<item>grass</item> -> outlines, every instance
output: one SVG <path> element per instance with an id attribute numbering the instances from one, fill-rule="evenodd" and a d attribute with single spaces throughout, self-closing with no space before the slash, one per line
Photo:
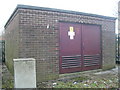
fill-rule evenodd
<path id="1" fill-rule="evenodd" d="M 6 66 L 4 64 L 2 67 L 2 87 L 3 89 L 10 88 L 14 88 L 13 77 L 9 71 L 8 70 Z"/>
<path id="2" fill-rule="evenodd" d="M 81 82 L 88 79 L 88 77 L 86 76 L 83 76 L 79 77 L 75 77 L 71 79 L 74 81 Z"/>
<path id="3" fill-rule="evenodd" d="M 2 82 L 2 88 L 14 88 L 13 81 L 11 80 L 6 80 Z"/>
<path id="4" fill-rule="evenodd" d="M 64 79 L 53 80 L 46 82 L 42 82 L 38 84 L 38 88 L 67 88 L 65 89 L 70 88 L 75 88 L 73 89 L 77 88 L 75 89 L 82 88 L 88 88 L 86 89 L 91 88 L 113 88 L 111 89 L 115 90 L 115 88 L 118 88 L 118 73 L 111 73 L 101 74 L 97 74 L 97 75 L 92 72 L 90 73 L 83 73 L 79 74 L 81 73 L 72 74 L 72 78 L 71 75 L 70 77 L 71 78 L 67 78 L 68 77 L 69 77 L 69 75 L 66 77 L 65 74 L 64 77 L 62 74 L 62 78 Z M 14 88 L 13 77 L 9 75 L 7 75 L 9 74 L 5 72 L 3 73 L 2 82 L 2 88 Z M 73 77 L 74 76 L 76 77 Z"/>
<path id="5" fill-rule="evenodd" d="M 66 81 L 68 82 L 61 81 L 57 82 L 59 81 L 56 81 L 56 85 L 53 85 L 53 88 L 110 88 L 114 90 L 116 90 L 117 87 L 118 89 L 118 73 L 107 73 L 101 74 L 87 73 L 88 74 L 83 74 L 77 75 L 80 77 L 75 77 L 68 80 Z"/>
<path id="6" fill-rule="evenodd" d="M 81 78 L 83 77 L 79 77 L 75 78 L 71 80 L 68 82 L 64 82 L 60 81 L 55 83 L 58 83 L 54 86 L 52 87 L 57 88 L 118 88 L 117 78 L 111 79 L 106 78 L 100 79 L 102 78 L 95 79 L 83 78 L 85 77 Z"/>

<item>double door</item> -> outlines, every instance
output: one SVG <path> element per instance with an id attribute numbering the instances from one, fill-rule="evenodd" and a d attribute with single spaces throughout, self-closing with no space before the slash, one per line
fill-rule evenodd
<path id="1" fill-rule="evenodd" d="M 60 59 L 59 63 L 60 73 L 68 73 L 82 71 L 88 70 L 101 68 L 101 56 L 100 39 L 100 26 L 96 25 L 83 24 L 71 23 L 67 23 L 61 22 L 59 23 L 60 33 L 60 51 Z"/>

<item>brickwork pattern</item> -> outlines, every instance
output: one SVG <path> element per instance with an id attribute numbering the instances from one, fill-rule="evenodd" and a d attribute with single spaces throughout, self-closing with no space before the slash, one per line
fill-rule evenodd
<path id="1" fill-rule="evenodd" d="M 49 11 L 40 10 L 26 9 L 18 9 L 18 13 L 19 17 L 15 17 L 19 19 L 19 26 L 18 24 L 19 30 L 20 31 L 16 31 L 14 30 L 11 32 L 18 32 L 19 34 L 19 40 L 18 48 L 19 46 L 19 51 L 15 51 L 18 53 L 18 57 L 21 58 L 36 58 L 37 82 L 45 81 L 46 80 L 58 78 L 59 74 L 59 22 L 63 21 L 64 22 L 80 23 L 91 24 L 101 25 L 101 36 L 102 60 L 102 69 L 106 69 L 113 68 L 115 65 L 115 21 L 113 20 L 106 19 L 95 17 L 86 16 L 82 15 L 72 14 L 64 13 Z M 10 30 L 9 29 L 8 27 L 12 26 L 11 24 L 7 26 L 7 28 L 6 32 Z M 15 23 L 15 20 L 14 20 L 10 23 Z M 10 56 L 10 55 L 11 54 L 7 55 Z M 8 35 L 7 38 L 9 37 Z"/>

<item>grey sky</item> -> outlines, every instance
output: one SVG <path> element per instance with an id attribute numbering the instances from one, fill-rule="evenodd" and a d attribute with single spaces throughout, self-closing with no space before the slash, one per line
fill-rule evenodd
<path id="1" fill-rule="evenodd" d="M 30 5 L 35 6 L 46 7 L 55 8 L 69 10 L 77 11 L 82 12 L 97 14 L 107 16 L 117 17 L 117 4 L 119 0 L 2 0 L 2 2 L 0 4 L 0 12 L 1 10 L 0 18 L 1 22 L 0 20 L 0 33 L 4 28 L 4 26 L 7 21 L 17 5 L 18 4 Z"/>

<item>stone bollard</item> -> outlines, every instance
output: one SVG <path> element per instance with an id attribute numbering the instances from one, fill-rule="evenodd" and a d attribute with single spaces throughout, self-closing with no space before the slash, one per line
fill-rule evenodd
<path id="1" fill-rule="evenodd" d="M 14 87 L 17 88 L 36 88 L 36 66 L 35 59 L 31 58 L 21 58 L 19 59 L 13 59 L 14 63 Z"/>

